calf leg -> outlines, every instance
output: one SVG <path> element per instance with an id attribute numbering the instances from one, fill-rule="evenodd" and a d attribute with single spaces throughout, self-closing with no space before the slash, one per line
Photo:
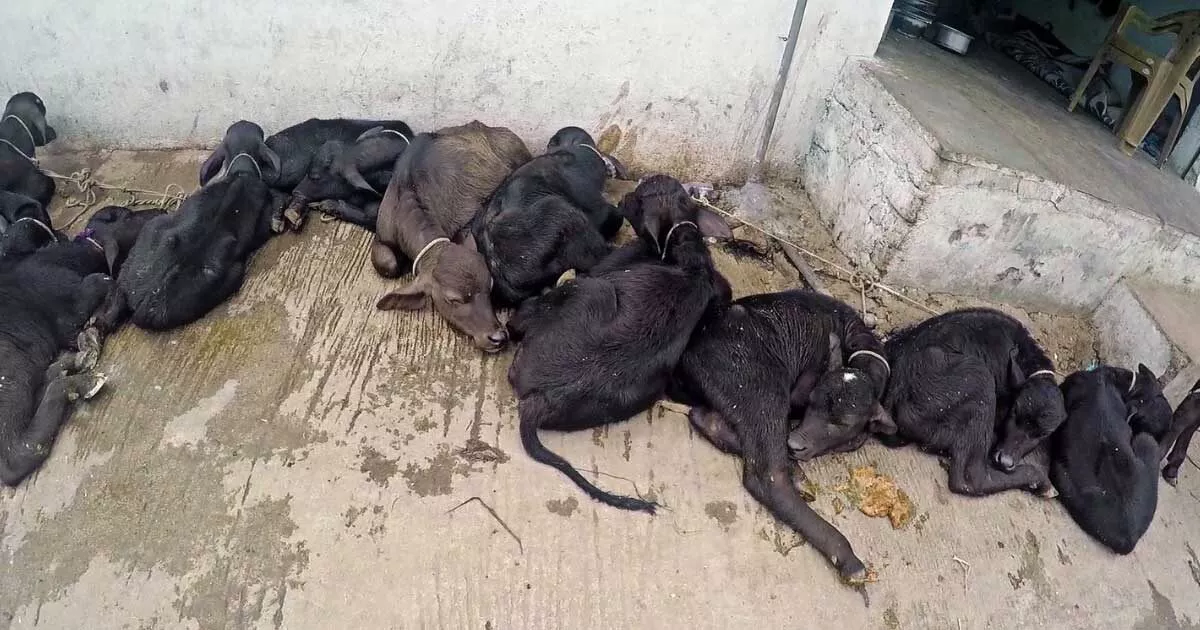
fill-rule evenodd
<path id="1" fill-rule="evenodd" d="M 1180 428 L 1169 453 L 1166 457 L 1166 464 L 1162 471 L 1162 476 L 1170 485 L 1175 486 L 1178 481 L 1179 470 L 1186 457 L 1188 448 L 1194 434 L 1200 426 L 1200 417 L 1197 422 L 1186 424 Z"/>
<path id="2" fill-rule="evenodd" d="M 317 210 L 328 216 L 363 227 L 371 232 L 375 231 L 378 214 L 379 202 L 375 201 L 369 202 L 360 207 L 343 200 L 325 200 L 314 206 Z"/>
<path id="3" fill-rule="evenodd" d="M 1028 463 L 1021 463 L 1011 472 L 1006 473 L 990 466 L 987 455 L 989 444 L 985 442 L 982 448 L 965 446 L 952 453 L 949 470 L 949 487 L 952 492 L 969 496 L 984 496 L 1012 489 L 1024 489 L 1050 497 L 1053 490 L 1046 472 L 1039 467 Z"/>
<path id="4" fill-rule="evenodd" d="M 408 269 L 402 267 L 402 257 L 390 246 L 382 241 L 377 236 L 372 241 L 370 252 L 371 262 L 378 275 L 387 278 L 397 278 L 404 274 Z"/>
<path id="5" fill-rule="evenodd" d="M 765 506 L 779 519 L 791 527 L 823 554 L 838 571 L 843 580 L 853 584 L 862 583 L 867 579 L 867 568 L 856 555 L 847 539 L 833 526 L 811 509 L 795 486 L 786 447 L 788 402 L 785 395 L 773 401 L 744 402 L 738 406 L 738 412 L 747 414 L 735 424 L 743 450 L 743 484 L 753 497 Z"/>
<path id="6" fill-rule="evenodd" d="M 100 390 L 107 378 L 101 374 L 59 376 L 47 384 L 43 391 L 40 403 L 28 426 L 6 445 L 6 450 L 0 453 L 0 480 L 12 487 L 38 469 L 47 457 L 71 406 L 77 400 L 91 398 Z"/>
<path id="7" fill-rule="evenodd" d="M 741 455 L 742 451 L 739 437 L 723 416 L 713 410 L 701 407 L 692 407 L 687 415 L 691 425 L 718 449 L 728 454 Z"/>

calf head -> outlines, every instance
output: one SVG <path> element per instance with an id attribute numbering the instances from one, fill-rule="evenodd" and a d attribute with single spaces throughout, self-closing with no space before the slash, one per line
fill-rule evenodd
<path id="1" fill-rule="evenodd" d="M 995 466 L 1004 471 L 1012 471 L 1019 462 L 1057 429 L 1067 417 L 1063 396 L 1052 373 L 1039 373 L 1028 379 L 1013 355 L 1010 357 L 1008 382 L 1016 389 L 1017 393 L 1000 428 L 997 445 L 990 456 Z"/>
<path id="2" fill-rule="evenodd" d="M 148 210 L 135 212 L 127 208 L 118 206 L 107 206 L 96 212 L 91 218 L 81 236 L 89 237 L 96 241 L 104 251 L 110 274 L 116 277 L 121 266 L 140 235 L 144 226 L 151 220 L 167 213 L 163 210 Z"/>
<path id="3" fill-rule="evenodd" d="M 435 311 L 455 328 L 471 337 L 476 346 L 487 352 L 498 352 L 507 341 L 507 332 L 499 323 L 490 299 L 492 279 L 484 258 L 476 249 L 474 238 L 469 235 L 462 244 L 447 241 L 435 243 L 415 265 L 413 281 L 403 288 L 383 296 L 376 305 L 381 310 L 418 310 L 432 305 Z"/>
<path id="4" fill-rule="evenodd" d="M 7 231 L 10 225 L 22 220 L 35 220 L 47 226 L 51 225 L 51 220 L 48 214 L 39 202 L 27 196 L 7 191 L 0 190 L 0 233 Z"/>
<path id="5" fill-rule="evenodd" d="M 1156 440 L 1160 440 L 1170 427 L 1173 410 L 1163 394 L 1162 389 L 1155 374 L 1143 364 L 1139 364 L 1129 388 L 1122 393 L 1126 405 L 1129 423 L 1138 431 L 1147 431 L 1153 434 Z"/>
<path id="6" fill-rule="evenodd" d="M 628 174 L 623 164 L 611 155 L 600 152 L 594 140 L 587 131 L 575 126 L 569 126 L 561 129 L 554 134 L 549 141 L 546 148 L 546 154 L 569 149 L 576 146 L 586 146 L 596 151 L 604 162 L 609 178 L 628 179 Z"/>
<path id="7" fill-rule="evenodd" d="M 0 234 L 0 258 L 18 258 L 32 253 L 41 248 L 60 241 L 62 236 L 54 231 L 47 222 L 29 218 L 23 218 L 13 223 Z"/>
<path id="8" fill-rule="evenodd" d="M 239 172 L 254 174 L 269 184 L 273 183 L 278 179 L 280 172 L 280 157 L 265 144 L 263 128 L 254 123 L 246 121 L 238 121 L 229 127 L 222 141 L 200 168 L 199 181 L 202 186 L 214 180 L 221 180 Z"/>
<path id="9" fill-rule="evenodd" d="M 696 226 L 703 235 L 718 238 L 732 238 L 732 232 L 720 216 L 701 206 L 690 197 L 678 180 L 666 175 L 655 175 L 643 180 L 634 191 L 629 193 L 622 199 L 619 208 L 641 239 L 654 244 L 658 253 L 665 256 L 665 249 L 669 246 L 668 239 L 673 229 L 682 224 L 690 223 Z"/>
<path id="10" fill-rule="evenodd" d="M 828 370 L 819 379 L 811 392 L 802 422 L 789 434 L 788 445 L 797 461 L 807 461 L 826 453 L 851 451 L 861 447 L 870 433 L 893 435 L 898 430 L 891 416 L 878 401 L 882 395 L 867 372 L 843 365 L 840 339 L 831 333 L 829 340 L 830 350 Z"/>
<path id="11" fill-rule="evenodd" d="M 380 197 L 384 191 L 371 185 L 364 176 L 362 171 L 372 171 L 384 168 L 390 168 L 409 146 L 409 139 L 401 133 L 379 126 L 364 132 L 351 144 L 333 140 L 322 145 L 312 159 L 307 177 L 295 187 L 293 194 L 308 201 L 347 198 L 357 189 Z"/>
<path id="12" fill-rule="evenodd" d="M 19 119 L 29 133 L 30 139 L 35 146 L 43 146 L 57 139 L 57 134 L 54 128 L 48 124 L 45 117 L 46 109 L 41 99 L 35 94 L 31 92 L 22 92 L 11 97 L 8 101 L 2 115 L 3 120 L 13 116 Z"/>

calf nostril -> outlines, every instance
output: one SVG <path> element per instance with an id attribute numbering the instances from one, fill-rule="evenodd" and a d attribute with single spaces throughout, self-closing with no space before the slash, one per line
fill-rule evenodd
<path id="1" fill-rule="evenodd" d="M 1015 467 L 1015 463 L 1011 455 L 1004 453 L 997 453 L 995 459 L 998 465 L 1005 470 L 1010 470 Z"/>
<path id="2" fill-rule="evenodd" d="M 498 329 L 488 335 L 488 340 L 496 344 L 502 344 L 506 342 L 508 337 L 506 331 L 502 329 Z"/>

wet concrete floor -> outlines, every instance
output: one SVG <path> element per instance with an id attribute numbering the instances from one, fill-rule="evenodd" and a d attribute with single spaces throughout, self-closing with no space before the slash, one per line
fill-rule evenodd
<path id="1" fill-rule="evenodd" d="M 1200 627 L 1200 469 L 1185 468 L 1178 490 L 1163 485 L 1157 520 L 1132 556 L 1116 557 L 1080 532 L 1058 504 L 1016 492 L 979 500 L 950 495 L 937 461 L 912 450 L 890 451 L 875 445 L 807 467 L 819 487 L 816 507 L 842 529 L 880 578 L 862 592 L 840 585 L 828 564 L 750 499 L 739 484 L 739 465 L 690 432 L 684 416 L 661 408 L 598 432 L 543 435 L 544 441 L 610 489 L 652 496 L 668 507 L 655 516 L 625 513 L 592 503 L 555 471 L 528 460 L 519 443 L 514 402 L 505 379 L 509 355 L 483 356 L 430 313 L 378 312 L 372 304 L 393 283 L 374 276 L 367 258 L 368 234 L 350 225 L 314 222 L 303 234 L 278 237 L 256 257 L 250 279 L 237 297 L 195 325 L 159 335 L 127 328 L 110 342 L 100 368 L 112 376 L 104 393 L 78 409 L 44 470 L 17 490 L 0 490 L 0 628 L 477 628 L 703 628 L 760 627 L 955 630 L 962 628 L 1150 629 Z M 98 178 L 160 189 L 171 181 L 191 189 L 201 154 L 188 152 L 103 154 L 88 159 Z M 895 531 L 886 519 L 865 517 L 838 489 L 854 467 L 868 463 L 895 480 L 915 505 L 912 522 Z M 794 278 L 760 263 L 721 256 L 721 265 L 741 291 L 789 287 Z M 82 164 L 81 157 L 62 156 L 50 166 L 65 171 Z M 55 219 L 65 222 L 73 209 L 58 208 Z"/>

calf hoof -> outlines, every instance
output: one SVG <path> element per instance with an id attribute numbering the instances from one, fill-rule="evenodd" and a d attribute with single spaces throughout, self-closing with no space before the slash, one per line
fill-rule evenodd
<path id="1" fill-rule="evenodd" d="M 1059 492 L 1051 484 L 1043 488 L 1035 488 L 1034 493 L 1038 496 L 1044 499 L 1054 499 L 1059 496 Z"/>
<path id="2" fill-rule="evenodd" d="M 75 357 L 74 367 L 77 372 L 85 372 L 93 370 L 98 364 L 102 349 L 98 330 L 92 326 L 84 329 L 77 337 L 77 344 L 78 352 Z"/>
<path id="3" fill-rule="evenodd" d="M 284 217 L 294 233 L 302 231 L 304 223 L 304 215 L 300 213 L 298 209 L 292 208 L 288 208 L 284 213 Z"/>
<path id="4" fill-rule="evenodd" d="M 1178 470 L 1172 471 L 1168 469 L 1164 469 L 1162 472 L 1162 476 L 1165 482 L 1169 484 L 1172 488 L 1177 487 L 1178 481 Z"/>
<path id="5" fill-rule="evenodd" d="M 860 560 L 852 556 L 845 566 L 839 568 L 839 573 L 842 580 L 847 584 L 853 586 L 860 586 L 875 581 L 873 574 Z"/>
<path id="6" fill-rule="evenodd" d="M 561 286 L 566 283 L 572 281 L 576 278 L 577 274 L 575 269 L 569 269 L 561 274 L 554 285 L 557 287 Z"/>
<path id="7" fill-rule="evenodd" d="M 107 381 L 107 375 L 103 373 L 96 373 L 91 375 L 81 393 L 82 398 L 86 400 L 95 396 L 103 387 Z"/>
<path id="8" fill-rule="evenodd" d="M 270 225 L 272 232 L 276 234 L 280 234 L 284 233 L 288 229 L 284 221 L 281 217 L 272 217 Z"/>
<path id="9" fill-rule="evenodd" d="M 66 397 L 69 402 L 75 402 L 81 399 L 85 400 L 90 399 L 96 395 L 102 388 L 107 380 L 107 376 L 101 372 L 89 375 L 72 377 L 73 381 L 66 392 Z"/>

